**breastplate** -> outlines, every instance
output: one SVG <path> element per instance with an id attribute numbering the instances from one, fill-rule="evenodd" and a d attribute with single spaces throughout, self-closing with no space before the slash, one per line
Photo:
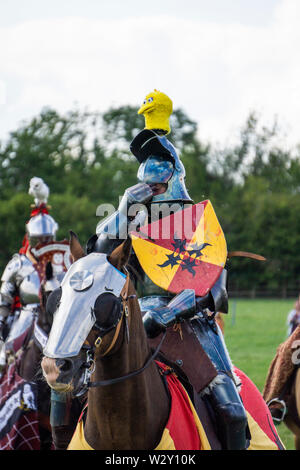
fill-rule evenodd
<path id="1" fill-rule="evenodd" d="M 22 259 L 22 265 L 18 272 L 16 277 L 16 281 L 18 286 L 19 295 L 22 306 L 29 304 L 34 304 L 40 302 L 39 295 L 40 285 L 40 281 L 39 276 L 36 270 L 30 260 L 24 256 Z"/>

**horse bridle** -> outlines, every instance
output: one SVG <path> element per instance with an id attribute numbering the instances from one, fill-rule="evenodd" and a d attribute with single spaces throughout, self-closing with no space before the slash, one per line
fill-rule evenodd
<path id="1" fill-rule="evenodd" d="M 129 299 L 137 297 L 134 295 L 129 295 L 128 293 L 130 278 L 128 271 L 126 270 L 126 282 L 120 294 L 123 308 L 120 311 L 118 319 L 113 326 L 106 330 L 100 329 L 96 324 L 95 328 L 101 331 L 101 335 L 97 337 L 93 346 L 86 343 L 88 359 L 87 364 L 89 364 L 89 377 L 86 383 L 86 388 L 91 388 L 110 385 L 124 381 L 141 373 L 148 367 L 157 356 L 159 352 L 166 335 L 166 330 L 164 333 L 160 342 L 153 353 L 146 361 L 142 367 L 123 376 L 95 382 L 91 382 L 89 379 L 94 370 L 94 360 L 93 358 L 95 350 L 101 345 L 103 337 L 115 327 L 115 333 L 109 346 L 101 356 L 104 357 L 111 351 L 116 343 L 120 333 L 123 318 L 125 322 L 125 333 L 128 343 L 129 341 L 129 330 L 130 314 Z"/>

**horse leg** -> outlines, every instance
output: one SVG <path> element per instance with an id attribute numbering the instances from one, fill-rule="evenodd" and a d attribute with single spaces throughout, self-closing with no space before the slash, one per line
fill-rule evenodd
<path id="1" fill-rule="evenodd" d="M 298 368 L 296 376 L 295 387 L 295 392 L 296 406 L 298 414 L 298 422 L 300 419 L 300 368 Z M 295 448 L 296 450 L 300 450 L 300 428 L 295 436 Z"/>

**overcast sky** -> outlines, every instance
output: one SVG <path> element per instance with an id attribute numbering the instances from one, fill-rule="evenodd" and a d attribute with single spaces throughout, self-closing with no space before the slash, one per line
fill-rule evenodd
<path id="1" fill-rule="evenodd" d="M 250 111 L 256 110 L 261 116 L 262 123 L 270 124 L 277 115 L 288 146 L 300 143 L 299 123 L 300 109 L 300 0 L 154 0 L 150 2 L 134 0 L 0 0 L 0 139 L 4 138 L 24 120 L 29 119 L 40 112 L 42 107 L 48 105 L 62 112 L 70 109 L 76 104 L 79 108 L 104 111 L 110 107 L 126 104 L 139 105 L 147 94 L 155 88 L 169 95 L 175 107 L 182 107 L 190 117 L 198 123 L 200 139 L 222 145 L 235 140 Z"/>

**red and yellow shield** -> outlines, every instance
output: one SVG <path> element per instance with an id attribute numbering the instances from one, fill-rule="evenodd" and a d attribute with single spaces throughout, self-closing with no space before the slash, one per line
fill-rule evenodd
<path id="1" fill-rule="evenodd" d="M 139 232 L 130 232 L 133 248 L 144 271 L 154 283 L 164 289 L 173 293 L 178 293 L 185 289 L 194 289 L 197 296 L 204 296 L 213 286 L 223 270 L 227 257 L 227 249 L 226 242 L 223 232 L 210 201 L 207 200 L 181 210 L 148 225 L 144 225 Z"/>

